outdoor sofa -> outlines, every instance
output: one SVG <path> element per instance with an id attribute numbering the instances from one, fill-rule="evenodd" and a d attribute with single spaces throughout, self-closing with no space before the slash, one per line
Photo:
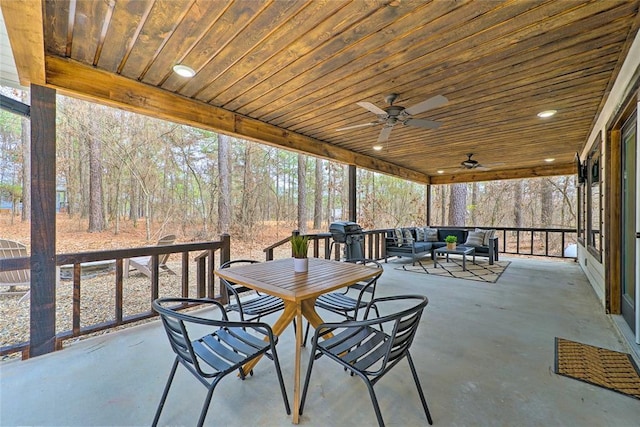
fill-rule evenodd
<path id="1" fill-rule="evenodd" d="M 387 230 L 385 242 L 385 263 L 388 257 L 408 257 L 412 259 L 413 265 L 427 254 L 431 254 L 431 259 L 435 259 L 435 249 L 446 246 L 445 240 L 446 236 L 452 235 L 457 237 L 457 245 L 474 247 L 476 256 L 488 257 L 490 265 L 498 260 L 498 239 L 495 230 L 473 229 L 466 229 L 419 227 L 406 227 Z"/>

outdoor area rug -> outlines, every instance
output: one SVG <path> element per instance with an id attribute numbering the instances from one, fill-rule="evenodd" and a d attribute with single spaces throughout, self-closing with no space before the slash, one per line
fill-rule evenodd
<path id="1" fill-rule="evenodd" d="M 555 373 L 561 375 L 615 391 L 635 398 L 640 400 L 640 376 L 638 372 L 638 368 L 629 354 L 614 351 L 555 337 Z"/>
<path id="2" fill-rule="evenodd" d="M 396 270 L 404 270 L 418 273 L 478 281 L 490 283 L 495 283 L 506 269 L 510 263 L 509 261 L 495 261 L 493 265 L 489 265 L 488 259 L 482 259 L 477 256 L 475 265 L 471 260 L 471 256 L 467 258 L 466 265 L 467 270 L 463 272 L 462 265 L 462 257 L 451 256 L 448 263 L 445 257 L 439 258 L 437 268 L 434 268 L 434 262 L 430 259 L 421 260 L 422 266 L 417 263 L 413 266 L 409 264 L 396 268 Z"/>

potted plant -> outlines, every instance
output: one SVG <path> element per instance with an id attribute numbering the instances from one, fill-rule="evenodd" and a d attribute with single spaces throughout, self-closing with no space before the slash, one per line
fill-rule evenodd
<path id="1" fill-rule="evenodd" d="M 294 272 L 304 272 L 308 271 L 308 260 L 307 256 L 309 241 L 309 237 L 296 234 L 291 237 L 292 253 L 294 260 Z"/>
<path id="2" fill-rule="evenodd" d="M 447 249 L 450 250 L 455 250 L 457 241 L 457 237 L 453 235 L 449 235 L 445 237 L 445 241 L 447 244 Z"/>

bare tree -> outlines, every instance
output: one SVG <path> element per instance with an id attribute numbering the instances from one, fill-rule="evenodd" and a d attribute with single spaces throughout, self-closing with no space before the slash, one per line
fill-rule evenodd
<path id="1" fill-rule="evenodd" d="M 31 215 L 31 133 L 30 120 L 26 118 L 21 119 L 22 135 L 22 155 L 23 159 L 22 176 L 22 222 L 30 221 Z M 22 93 L 22 99 L 24 103 L 28 103 L 29 99 L 28 92 L 24 91 Z"/>
<path id="2" fill-rule="evenodd" d="M 102 142 L 98 134 L 99 128 L 99 124 L 95 120 L 92 130 L 95 131 L 88 135 L 89 141 L 89 223 L 88 232 L 98 232 L 103 231 L 105 227 L 102 192 Z"/>
<path id="3" fill-rule="evenodd" d="M 478 184 L 477 182 L 473 182 L 471 188 L 472 193 L 471 194 L 470 218 L 471 225 L 476 226 L 477 224 L 477 215 L 476 215 L 478 200 Z"/>
<path id="4" fill-rule="evenodd" d="M 322 216 L 323 182 L 323 162 L 321 158 L 316 158 L 315 163 L 315 180 L 314 203 L 314 215 L 313 228 L 317 230 L 321 228 L 322 224 Z"/>
<path id="5" fill-rule="evenodd" d="M 552 181 L 549 179 L 543 179 L 540 183 L 540 200 L 541 206 L 540 227 L 547 227 L 553 224 L 553 189 L 550 183 Z"/>
<path id="6" fill-rule="evenodd" d="M 297 212 L 298 229 L 302 235 L 307 233 L 307 209 L 306 202 L 307 198 L 306 183 L 306 156 L 302 154 L 298 154 L 298 178 L 297 182 L 298 186 L 297 203 L 298 207 Z"/>
<path id="7" fill-rule="evenodd" d="M 219 141 L 218 148 L 219 182 L 218 215 L 218 229 L 219 233 L 229 233 L 231 221 L 231 182 L 230 159 L 230 149 L 231 137 L 221 134 L 218 137 Z"/>
<path id="8" fill-rule="evenodd" d="M 523 184 L 523 180 L 517 180 L 513 182 L 513 200 L 514 204 L 513 209 L 514 227 L 521 228 L 523 223 L 522 214 L 522 202 Z"/>
<path id="9" fill-rule="evenodd" d="M 453 226 L 465 226 L 466 210 L 466 206 L 467 188 L 466 184 L 452 184 L 451 188 L 450 207 L 449 212 L 448 225 Z"/>

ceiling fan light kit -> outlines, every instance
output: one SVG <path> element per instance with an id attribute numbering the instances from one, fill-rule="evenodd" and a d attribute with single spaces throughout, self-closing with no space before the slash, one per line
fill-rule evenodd
<path id="1" fill-rule="evenodd" d="M 407 108 L 394 104 L 399 95 L 394 93 L 386 96 L 385 100 L 389 106 L 383 109 L 369 102 L 363 101 L 357 103 L 360 107 L 364 108 L 378 116 L 376 121 L 339 128 L 338 131 L 348 130 L 382 124 L 383 126 L 377 140 L 378 146 L 388 140 L 394 126 L 399 123 L 410 126 L 428 129 L 437 129 L 442 123 L 430 120 L 414 118 L 413 116 L 441 106 L 447 103 L 448 99 L 442 95 L 438 95 Z"/>

